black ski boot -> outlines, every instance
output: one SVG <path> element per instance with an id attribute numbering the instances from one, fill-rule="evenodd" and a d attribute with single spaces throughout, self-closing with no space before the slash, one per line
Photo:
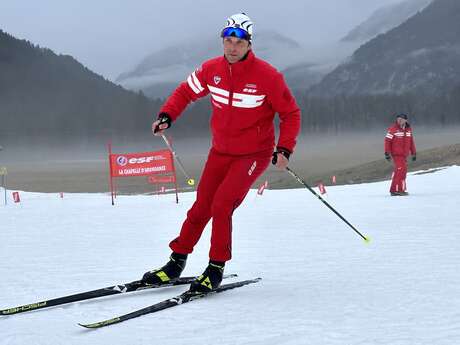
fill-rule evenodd
<path id="1" fill-rule="evenodd" d="M 192 282 L 190 287 L 190 291 L 196 293 L 208 293 L 218 288 L 221 284 L 223 277 L 225 262 L 210 261 L 209 264 L 205 270 L 202 275 L 199 276 L 196 280 Z"/>
<path id="2" fill-rule="evenodd" d="M 175 279 L 179 278 L 186 265 L 187 255 L 185 254 L 179 254 L 173 252 L 170 257 L 168 263 L 159 269 L 154 270 L 147 272 L 143 275 L 142 282 L 146 284 L 155 285 L 163 284 Z"/>
<path id="3" fill-rule="evenodd" d="M 404 191 L 402 192 L 390 192 L 391 196 L 408 196 L 409 194 L 408 192 Z"/>

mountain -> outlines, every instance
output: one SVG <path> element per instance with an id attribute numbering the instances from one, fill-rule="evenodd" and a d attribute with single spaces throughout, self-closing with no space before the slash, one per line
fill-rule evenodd
<path id="1" fill-rule="evenodd" d="M 144 96 L 126 90 L 94 73 L 68 55 L 57 55 L 51 50 L 35 46 L 27 41 L 18 39 L 0 30 L 0 134 L 2 138 L 11 137 L 39 136 L 44 138 L 61 137 L 76 137 L 84 136 L 89 138 L 110 136 L 115 133 L 124 134 L 149 130 L 151 114 L 155 104 Z"/>
<path id="2" fill-rule="evenodd" d="M 377 94 L 401 94 L 409 92 L 437 96 L 448 92 L 460 83 L 460 0 L 434 0 L 432 3 L 399 26 L 384 34 L 378 36 L 362 46 L 347 60 L 330 73 L 316 86 L 312 88 L 311 94 L 318 96 Z"/>
<path id="3" fill-rule="evenodd" d="M 355 42 L 362 43 L 366 42 L 380 34 L 384 33 L 398 26 L 412 16 L 427 6 L 432 0 L 407 0 L 398 3 L 385 6 L 378 9 L 372 13 L 370 17 L 349 32 L 341 41 L 346 42 Z"/>
<path id="4" fill-rule="evenodd" d="M 132 90 L 141 90 L 150 97 L 165 97 L 189 74 L 203 62 L 208 59 L 222 54 L 221 40 L 213 36 L 198 43 L 185 42 L 181 44 L 165 48 L 146 57 L 131 71 L 120 74 L 116 81 L 125 87 Z M 257 56 L 268 61 L 277 68 L 281 70 L 291 66 L 299 66 L 304 63 L 306 53 L 299 43 L 278 33 L 270 31 L 259 32 L 253 41 L 253 49 Z M 306 82 L 304 89 L 318 80 L 315 70 L 310 68 L 312 64 L 307 64 L 300 69 L 307 73 L 302 77 Z"/>
<path id="5" fill-rule="evenodd" d="M 337 66 L 334 64 L 323 64 L 305 63 L 301 63 L 285 68 L 282 72 L 285 79 L 291 90 L 296 91 L 304 91 L 316 84 L 319 83 L 324 76 Z"/>

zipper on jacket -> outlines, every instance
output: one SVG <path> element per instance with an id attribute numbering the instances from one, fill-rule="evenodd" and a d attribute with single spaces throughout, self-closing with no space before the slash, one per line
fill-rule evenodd
<path id="1" fill-rule="evenodd" d="M 234 88 L 233 81 L 232 66 L 230 63 L 229 65 L 230 82 L 229 105 L 231 107 L 232 107 L 233 99 Z"/>
<path id="2" fill-rule="evenodd" d="M 233 118 L 233 108 L 234 110 L 233 103 L 234 85 L 232 70 L 232 66 L 233 65 L 229 64 L 230 83 L 229 98 L 229 119 L 228 124 L 231 129 L 231 125 Z"/>
<path id="3" fill-rule="evenodd" d="M 406 149 L 407 127 L 405 126 L 403 130 L 403 135 L 404 133 L 403 140 L 403 154 L 405 155 L 407 151 Z"/>
<path id="4" fill-rule="evenodd" d="M 232 119 L 233 115 L 233 104 L 232 106 L 233 101 L 233 97 L 234 89 L 233 80 L 232 65 L 228 63 L 229 79 L 229 90 L 228 117 L 226 123 L 227 128 L 231 128 Z M 226 151 L 230 150 L 229 144 L 227 141 L 224 145 Z"/>

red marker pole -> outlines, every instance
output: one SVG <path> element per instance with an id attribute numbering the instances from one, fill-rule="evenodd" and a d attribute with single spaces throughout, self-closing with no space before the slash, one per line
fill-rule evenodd
<path id="1" fill-rule="evenodd" d="M 326 190 L 323 182 L 321 180 L 318 184 L 318 188 L 320 192 L 322 195 L 325 194 L 326 194 Z"/>
<path id="2" fill-rule="evenodd" d="M 20 197 L 19 192 L 13 192 L 12 195 L 13 195 L 13 199 L 15 203 L 20 203 Z"/>
<path id="3" fill-rule="evenodd" d="M 111 194 L 112 205 L 114 205 L 114 190 L 113 177 L 112 170 L 113 172 L 112 157 L 112 146 L 111 142 L 108 143 L 109 165 L 109 186 Z"/>

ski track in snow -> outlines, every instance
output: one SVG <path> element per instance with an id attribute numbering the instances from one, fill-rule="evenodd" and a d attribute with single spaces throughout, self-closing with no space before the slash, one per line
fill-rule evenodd
<path id="1" fill-rule="evenodd" d="M 398 345 L 451 345 L 460 343 L 460 256 L 458 207 L 460 190 L 460 167 L 455 166 L 428 174 L 412 174 L 408 177 L 409 197 L 389 197 L 389 181 L 369 184 L 328 187 L 325 199 L 362 232 L 372 238 L 368 245 L 306 189 L 268 191 L 257 197 L 255 189 L 249 193 L 243 205 L 235 212 L 233 229 L 233 260 L 227 264 L 226 273 L 239 273 L 239 279 L 263 277 L 261 282 L 99 330 L 86 330 L 77 326 L 77 322 L 94 322 L 147 306 L 182 292 L 186 287 L 173 287 L 87 301 L 0 318 L 0 344 L 67 344 L 230 344 L 273 345 L 277 344 Z M 145 270 L 163 265 L 169 254 L 168 242 L 178 233 L 186 212 L 193 202 L 195 193 L 181 194 L 179 206 L 175 204 L 174 195 L 158 196 L 119 196 L 113 208 L 109 196 L 100 194 L 65 194 L 62 200 L 57 194 L 21 193 L 22 202 L 0 207 L 0 309 L 139 279 Z M 209 227 L 189 260 L 184 275 L 200 274 L 206 265 L 210 232 Z"/>

